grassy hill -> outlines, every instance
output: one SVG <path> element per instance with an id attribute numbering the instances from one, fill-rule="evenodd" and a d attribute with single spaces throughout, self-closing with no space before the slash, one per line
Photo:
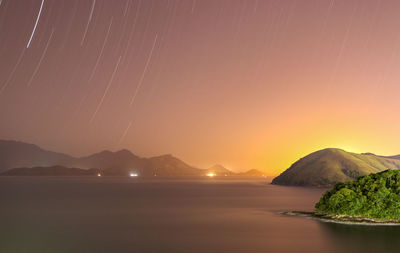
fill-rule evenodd
<path id="1" fill-rule="evenodd" d="M 283 185 L 304 186 L 316 186 L 320 187 L 331 186 L 338 182 L 344 182 L 355 179 L 359 176 L 375 173 L 389 169 L 400 169 L 400 160 L 390 157 L 383 157 L 372 154 L 358 154 L 349 152 L 339 149 L 330 148 L 317 151 L 306 156 L 300 159 L 296 162 L 288 169 L 281 174 L 272 181 L 273 184 Z"/>

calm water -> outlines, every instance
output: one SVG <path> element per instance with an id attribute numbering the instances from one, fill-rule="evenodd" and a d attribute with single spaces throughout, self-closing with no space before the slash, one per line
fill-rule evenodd
<path id="1" fill-rule="evenodd" d="M 355 226 L 324 223 L 300 217 L 289 217 L 278 215 L 277 211 L 298 210 L 310 211 L 324 190 L 274 186 L 259 180 L 224 180 L 220 179 L 176 180 L 145 180 L 125 178 L 24 178 L 0 177 L 0 253 L 7 253 L 114 252 L 282 252 L 400 252 L 400 227 Z"/>

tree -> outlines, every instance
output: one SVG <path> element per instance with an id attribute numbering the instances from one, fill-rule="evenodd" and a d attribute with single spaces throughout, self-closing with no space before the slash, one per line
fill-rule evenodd
<path id="1" fill-rule="evenodd" d="M 337 183 L 332 190 L 326 192 L 321 198 L 319 202 L 315 205 L 316 213 L 332 215 L 344 215 L 373 218 L 383 220 L 400 220 L 400 170 L 387 170 L 382 172 L 365 176 L 359 177 L 354 181 L 350 181 L 345 183 Z"/>

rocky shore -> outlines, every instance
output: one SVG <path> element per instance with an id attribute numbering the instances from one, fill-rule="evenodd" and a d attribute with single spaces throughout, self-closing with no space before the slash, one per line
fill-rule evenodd
<path id="1" fill-rule="evenodd" d="M 279 213 L 283 215 L 294 216 L 300 216 L 307 217 L 325 222 L 329 222 L 342 224 L 353 225 L 375 225 L 400 226 L 400 221 L 398 220 L 383 220 L 375 219 L 367 217 L 358 217 L 343 215 L 331 215 L 312 212 L 294 211 L 290 211 L 288 212 L 281 212 Z"/>

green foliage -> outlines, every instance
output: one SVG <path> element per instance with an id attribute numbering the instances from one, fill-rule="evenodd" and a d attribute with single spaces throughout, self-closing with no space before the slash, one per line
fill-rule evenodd
<path id="1" fill-rule="evenodd" d="M 384 220 L 400 220 L 400 170 L 386 170 L 386 171 L 359 177 L 355 181 L 351 181 L 344 183 L 337 183 L 332 190 L 326 192 L 315 206 L 316 212 L 319 213 L 333 215 L 344 215 L 366 217 Z"/>

